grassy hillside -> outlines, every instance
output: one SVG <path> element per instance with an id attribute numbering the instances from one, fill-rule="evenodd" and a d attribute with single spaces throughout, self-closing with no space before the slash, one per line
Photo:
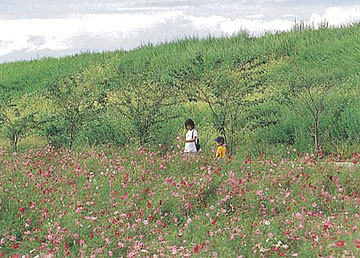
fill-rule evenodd
<path id="1" fill-rule="evenodd" d="M 344 28 L 294 31 L 286 33 L 269 34 L 259 38 L 250 38 L 245 33 L 229 38 L 187 39 L 158 46 L 145 46 L 129 52 L 120 51 L 107 53 L 85 54 L 58 59 L 51 58 L 26 62 L 0 64 L 0 90 L 2 119 L 0 135 L 0 142 L 11 148 L 17 138 L 16 147 L 25 148 L 50 142 L 59 145 L 79 146 L 107 143 L 124 146 L 132 137 L 142 141 L 168 144 L 176 144 L 179 137 L 183 135 L 183 121 L 189 117 L 194 119 L 201 136 L 204 149 L 208 148 L 207 143 L 212 144 L 213 137 L 219 134 L 226 134 L 233 147 L 244 151 L 258 153 L 262 151 L 277 152 L 285 151 L 285 146 L 293 146 L 304 151 L 313 151 L 314 136 L 311 130 L 313 119 L 311 111 L 301 97 L 307 98 L 314 108 L 325 106 L 319 114 L 319 141 L 325 152 L 352 152 L 358 148 L 360 123 L 359 102 L 360 24 Z M 71 110 L 63 108 L 72 106 L 65 99 L 66 94 L 81 102 Z M 71 121 L 74 116 L 78 119 Z"/>

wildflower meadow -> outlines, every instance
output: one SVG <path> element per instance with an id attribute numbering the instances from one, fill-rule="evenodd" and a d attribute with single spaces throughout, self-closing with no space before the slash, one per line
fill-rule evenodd
<path id="1" fill-rule="evenodd" d="M 188 38 L 158 45 L 145 45 L 133 50 L 82 54 L 73 56 L 0 64 L 0 257 L 20 258 L 65 257 L 279 257 L 360 257 L 360 172 L 359 168 L 360 126 L 360 75 L 358 66 L 360 58 L 360 23 L 338 28 L 323 26 L 318 29 L 296 26 L 289 32 L 268 33 L 261 37 L 254 37 L 243 31 L 231 37 Z M 190 118 L 195 122 L 203 150 L 194 156 L 184 156 L 184 121 Z M 223 163 L 214 160 L 214 138 L 224 136 L 230 154 Z"/>
<path id="2" fill-rule="evenodd" d="M 249 257 L 358 257 L 360 253 L 359 190 L 360 177 L 358 164 L 360 157 L 356 152 L 345 164 L 341 155 L 319 159 L 313 155 L 293 150 L 288 158 L 274 156 L 234 156 L 220 165 L 214 161 L 212 152 L 201 152 L 193 158 L 184 156 L 182 146 L 147 146 L 139 148 L 128 146 L 126 150 L 110 147 L 88 151 L 57 150 L 50 146 L 19 153 L 2 150 L 0 156 L 0 257 Z"/>

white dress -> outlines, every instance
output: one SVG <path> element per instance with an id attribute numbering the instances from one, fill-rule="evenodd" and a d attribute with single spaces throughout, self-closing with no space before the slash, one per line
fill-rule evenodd
<path id="1" fill-rule="evenodd" d="M 195 142 L 187 142 L 186 141 L 185 146 L 184 152 L 195 152 L 197 151 L 196 148 Z M 186 132 L 186 136 L 185 138 L 186 140 L 190 140 L 194 137 L 197 138 L 198 136 L 197 132 L 194 128 L 193 130 L 188 130 L 187 134 Z"/>

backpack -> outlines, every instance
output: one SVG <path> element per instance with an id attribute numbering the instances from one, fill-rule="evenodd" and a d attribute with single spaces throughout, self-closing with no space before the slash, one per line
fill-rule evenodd
<path id="1" fill-rule="evenodd" d="M 199 142 L 199 138 L 197 137 L 195 141 L 196 150 L 199 151 L 201 147 Z M 192 129 L 192 138 L 194 137 L 193 133 L 194 134 Z"/>

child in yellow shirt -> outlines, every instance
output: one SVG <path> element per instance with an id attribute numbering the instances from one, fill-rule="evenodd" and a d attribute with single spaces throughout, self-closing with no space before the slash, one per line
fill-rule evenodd
<path id="1" fill-rule="evenodd" d="M 215 141 L 217 144 L 217 148 L 215 154 L 216 159 L 219 160 L 224 160 L 226 155 L 226 146 L 225 148 L 224 143 L 225 141 L 223 137 L 220 136 L 216 138 Z"/>

